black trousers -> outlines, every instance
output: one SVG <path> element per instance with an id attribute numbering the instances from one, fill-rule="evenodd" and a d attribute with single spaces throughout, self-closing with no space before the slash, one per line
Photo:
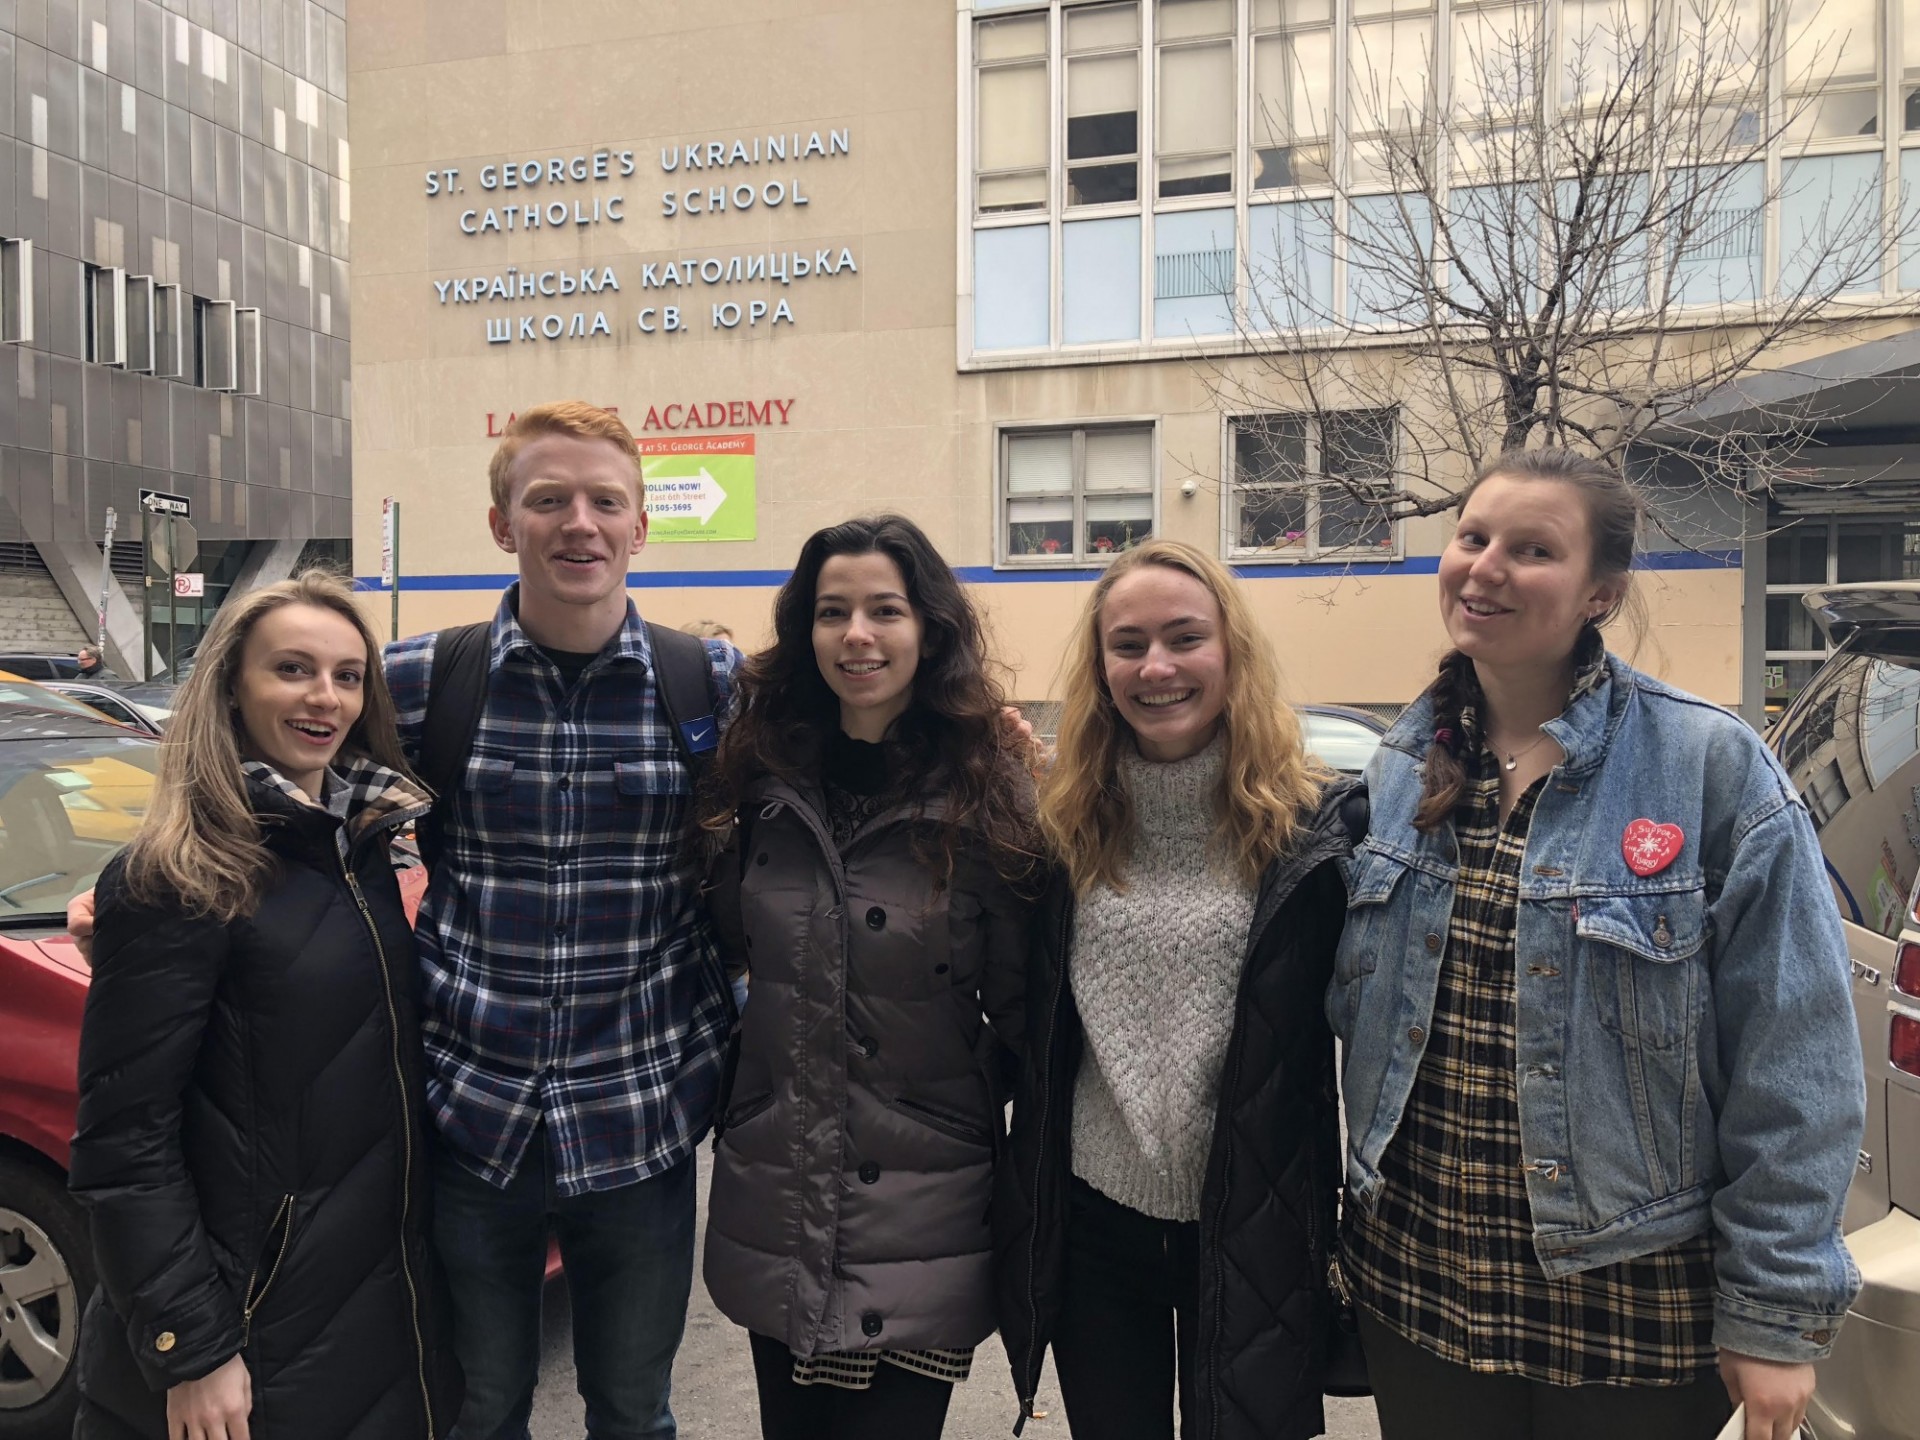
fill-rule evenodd
<path id="1" fill-rule="evenodd" d="M 1732 1413 L 1732 1404 L 1717 1373 L 1683 1386 L 1558 1386 L 1509 1375 L 1485 1374 L 1445 1361 L 1360 1311 L 1360 1333 L 1384 1440 L 1556 1440 L 1713 1440 Z"/>
<path id="2" fill-rule="evenodd" d="M 939 1440 L 953 1392 L 953 1384 L 881 1361 L 871 1386 L 863 1392 L 825 1384 L 799 1385 L 792 1380 L 794 1355 L 781 1341 L 749 1332 L 759 1399 L 763 1440 Z"/>
<path id="3" fill-rule="evenodd" d="M 1158 1220 L 1117 1203 L 1075 1177 L 1070 1191 L 1063 1310 L 1052 1346 L 1069 1429 L 1074 1440 L 1172 1440 L 1176 1387 L 1182 1434 L 1193 1435 L 1193 1365 L 1197 1331 L 1198 1275 L 1198 1224 Z"/>

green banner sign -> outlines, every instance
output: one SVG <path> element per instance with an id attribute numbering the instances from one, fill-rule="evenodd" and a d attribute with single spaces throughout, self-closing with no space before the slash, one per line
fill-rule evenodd
<path id="1" fill-rule="evenodd" d="M 639 441 L 646 492 L 650 542 L 741 541 L 756 539 L 756 475 L 755 436 L 751 434 L 647 438 Z"/>

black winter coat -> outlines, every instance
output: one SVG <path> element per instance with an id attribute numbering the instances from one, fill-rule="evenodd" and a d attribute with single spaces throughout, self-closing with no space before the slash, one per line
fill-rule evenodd
<path id="1" fill-rule="evenodd" d="M 388 854 L 392 828 L 427 808 L 423 792 L 365 761 L 347 773 L 358 802 L 346 824 L 348 859 L 339 850 L 342 820 L 249 773 L 249 793 L 279 867 L 252 915 L 228 923 L 132 902 L 117 858 L 99 878 L 93 974 L 81 1031 L 78 1122 L 69 1185 L 90 1211 L 100 1286 L 86 1309 L 80 1339 L 78 1440 L 165 1440 L 165 1391 L 243 1354 L 252 1379 L 254 1440 L 429 1440 L 450 1432 L 460 1399 L 459 1374 L 441 1334 L 447 1315 L 427 1241 L 428 1167 L 424 1153 L 414 943 Z"/>
<path id="2" fill-rule="evenodd" d="M 1003 1055 L 1018 1047 L 1030 909 L 979 855 L 962 855 L 951 886 L 936 890 L 913 841 L 935 839 L 942 808 L 937 792 L 869 817 L 843 852 L 834 844 L 818 790 L 767 777 L 750 789 L 741 806 L 740 854 L 722 856 L 710 905 L 723 945 L 750 952 L 752 983 L 717 1137 L 703 1275 L 716 1304 L 729 1318 L 806 1356 L 833 1352 L 967 1347 L 993 1330 L 992 1236 L 987 1214 L 1004 1121 Z"/>
<path id="3" fill-rule="evenodd" d="M 1263 878 L 1249 934 L 1203 1187 L 1200 1226 L 1199 1348 L 1194 1363 L 1196 1434 L 1181 1440 L 1298 1440 L 1323 1433 L 1322 1379 L 1333 1312 L 1327 1286 L 1341 1173 L 1333 1042 L 1323 1009 L 1347 902 L 1339 863 L 1364 827 L 1364 801 L 1354 781 L 1331 785 L 1293 853 L 1278 859 Z M 1056 876 L 1042 908 L 1031 953 L 1027 1063 L 1015 1101 L 1010 1162 L 997 1175 L 994 1213 L 998 1318 L 1023 1416 L 1030 1416 L 1045 1354 L 1062 1312 L 1074 1089 L 1085 1041 L 1067 978 L 1074 903 L 1063 876 Z"/>

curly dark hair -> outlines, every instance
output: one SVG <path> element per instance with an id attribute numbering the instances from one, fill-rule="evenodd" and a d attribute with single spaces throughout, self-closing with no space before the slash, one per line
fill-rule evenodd
<path id="1" fill-rule="evenodd" d="M 747 786 L 765 773 L 804 782 L 840 723 L 840 703 L 818 667 L 813 644 L 814 605 L 821 570 L 831 557 L 882 554 L 894 562 L 904 581 L 907 598 L 923 629 L 923 655 L 914 674 L 910 705 L 889 733 L 918 789 L 938 788 L 947 804 L 937 852 L 923 855 L 939 883 L 950 881 L 957 857 L 984 839 L 995 869 L 1011 881 L 1032 876 L 1040 855 L 1030 774 L 1003 718 L 1006 694 L 992 674 L 982 623 L 958 578 L 916 524 L 894 513 L 831 525 L 810 535 L 774 604 L 775 643 L 744 660 L 736 675 L 732 718 L 700 794 L 700 825 L 724 836 Z"/>

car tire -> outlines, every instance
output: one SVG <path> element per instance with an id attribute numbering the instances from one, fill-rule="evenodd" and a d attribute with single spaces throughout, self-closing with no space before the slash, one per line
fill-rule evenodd
<path id="1" fill-rule="evenodd" d="M 0 1440 L 64 1440 L 71 1435 L 78 1401 L 77 1360 L 81 1312 L 96 1282 L 85 1216 L 58 1174 L 48 1167 L 0 1155 Z M 44 1347 L 31 1367 L 21 1356 L 28 1342 Z"/>

